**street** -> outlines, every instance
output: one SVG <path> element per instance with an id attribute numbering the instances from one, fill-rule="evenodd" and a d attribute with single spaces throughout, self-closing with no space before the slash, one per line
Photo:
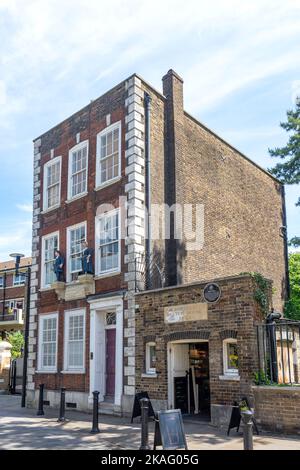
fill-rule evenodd
<path id="1" fill-rule="evenodd" d="M 20 408 L 20 396 L 14 396 L 0 395 L 0 450 L 43 450 L 47 449 L 56 450 L 73 450 L 138 449 L 140 444 L 140 422 L 130 424 L 130 419 L 103 415 L 99 415 L 99 422 L 100 434 L 92 435 L 90 432 L 92 419 L 91 415 L 74 411 L 66 411 L 67 423 L 57 423 L 58 410 L 49 409 L 45 406 L 45 416 L 40 417 L 36 416 L 36 410 Z M 206 423 L 183 421 L 189 450 L 238 450 L 243 448 L 242 432 L 236 433 L 234 429 L 228 438 L 225 430 L 219 430 Z M 254 436 L 254 450 L 300 450 L 300 436 L 276 436 L 265 433 L 259 436 Z M 151 421 L 150 426 L 149 441 L 152 448 L 154 425 Z"/>

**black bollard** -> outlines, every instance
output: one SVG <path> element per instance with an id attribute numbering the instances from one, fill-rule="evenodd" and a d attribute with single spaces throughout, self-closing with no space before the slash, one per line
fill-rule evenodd
<path id="1" fill-rule="evenodd" d="M 244 446 L 244 450 L 253 450 L 253 420 L 252 422 L 253 413 L 249 410 L 245 410 L 247 411 L 241 411 L 241 416 L 243 424 L 243 432 Z"/>
<path id="2" fill-rule="evenodd" d="M 98 425 L 98 411 L 99 395 L 99 391 L 94 391 L 93 394 L 93 421 L 91 433 L 95 433 L 95 434 L 100 432 Z"/>
<path id="3" fill-rule="evenodd" d="M 60 405 L 60 410 L 59 415 L 58 422 L 65 422 L 65 394 L 66 390 L 65 388 L 61 388 Z"/>
<path id="4" fill-rule="evenodd" d="M 141 443 L 140 450 L 150 450 L 149 441 L 148 443 L 149 435 L 148 425 L 149 413 L 149 399 L 147 398 L 143 398 L 140 400 L 141 412 Z"/>
<path id="5" fill-rule="evenodd" d="M 45 415 L 44 414 L 43 406 L 44 402 L 44 384 L 39 384 L 39 402 L 37 414 L 39 416 Z"/>

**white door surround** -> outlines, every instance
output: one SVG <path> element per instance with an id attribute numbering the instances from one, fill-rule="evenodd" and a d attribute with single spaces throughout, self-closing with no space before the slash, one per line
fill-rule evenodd
<path id="1" fill-rule="evenodd" d="M 106 382 L 106 355 L 105 332 L 107 327 L 106 322 L 106 313 L 114 311 L 116 314 L 116 325 L 113 325 L 116 329 L 115 384 L 115 390 L 114 405 L 121 406 L 121 401 L 123 385 L 123 300 L 122 296 L 116 296 L 93 300 L 89 300 L 90 306 L 90 376 L 89 401 L 92 402 L 92 391 L 99 391 L 99 401 L 104 401 Z"/>
<path id="2" fill-rule="evenodd" d="M 179 375 L 175 373 L 178 367 L 178 371 L 183 371 L 183 366 L 188 366 L 184 358 L 186 352 L 186 348 L 189 344 L 202 343 L 208 343 L 208 340 L 198 339 L 187 339 L 185 340 L 180 340 L 174 341 L 167 343 L 167 355 L 168 377 L 168 408 L 174 408 L 174 377 Z M 176 350 L 176 346 L 178 350 L 178 345 L 182 345 L 182 356 L 179 351 Z M 180 364 L 176 365 L 176 352 L 178 352 L 178 355 Z"/>

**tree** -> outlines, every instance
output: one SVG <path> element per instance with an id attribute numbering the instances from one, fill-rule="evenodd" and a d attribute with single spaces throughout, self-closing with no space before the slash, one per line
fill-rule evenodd
<path id="1" fill-rule="evenodd" d="M 8 342 L 12 345 L 11 353 L 12 355 L 12 359 L 16 359 L 21 356 L 22 351 L 24 344 L 24 337 L 22 333 L 23 332 L 18 331 L 8 334 L 7 338 Z"/>
<path id="2" fill-rule="evenodd" d="M 287 122 L 281 122 L 280 126 L 287 131 L 291 133 L 287 145 L 281 148 L 269 149 L 270 157 L 278 157 L 285 161 L 282 163 L 277 163 L 275 167 L 269 170 L 272 174 L 285 184 L 300 184 L 300 97 L 296 101 L 296 109 L 287 111 Z M 295 246 L 300 246 L 300 236 L 295 236 L 290 240 L 289 244 Z M 300 197 L 295 205 L 300 206 Z"/>
<path id="3" fill-rule="evenodd" d="M 286 303 L 285 308 L 285 316 L 292 319 L 300 320 L 300 253 L 293 253 L 289 255 L 289 263 L 290 285 L 291 290 L 290 295 L 290 300 Z"/>

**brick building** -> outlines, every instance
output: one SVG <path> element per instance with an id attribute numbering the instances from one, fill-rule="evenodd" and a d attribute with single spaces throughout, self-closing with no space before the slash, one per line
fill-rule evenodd
<path id="1" fill-rule="evenodd" d="M 67 388 L 67 402 L 82 410 L 91 406 L 91 391 L 100 391 L 100 410 L 118 413 L 130 411 L 136 387 L 136 323 L 139 319 L 135 296 L 136 288 L 150 287 L 155 266 L 162 285 L 178 285 L 235 275 L 248 271 L 257 271 L 272 280 L 275 288 L 274 306 L 281 309 L 286 291 L 286 249 L 282 229 L 285 224 L 283 188 L 279 182 L 187 113 L 183 106 L 183 80 L 171 69 L 163 78 L 163 93 L 159 92 L 136 74 L 125 80 L 72 116 L 34 140 L 34 187 L 33 252 L 28 377 L 28 403 L 36 401 L 38 384 L 45 383 L 47 401 L 54 406 L 58 404 L 60 386 Z M 184 217 L 180 210 L 199 204 L 192 224 L 179 236 L 166 236 L 170 224 L 172 231 Z M 81 258 L 84 239 L 93 250 L 93 274 L 82 272 Z M 65 259 L 64 278 L 57 283 L 52 270 L 55 249 L 60 249 Z M 170 215 L 166 209 L 173 206 Z"/>
<path id="2" fill-rule="evenodd" d="M 220 296 L 217 301 L 207 302 L 204 295 L 205 288 L 209 283 L 194 283 L 146 291 L 136 295 L 138 310 L 136 321 L 136 383 L 137 391 L 147 390 L 155 408 L 161 409 L 170 408 L 180 408 L 184 413 L 195 414 L 204 417 L 211 415 L 212 423 L 229 422 L 232 403 L 245 396 L 249 399 L 253 399 L 252 389 L 254 372 L 258 370 L 258 361 L 256 325 L 262 321 L 263 315 L 254 298 L 254 292 L 257 287 L 249 273 L 243 275 L 214 279 L 220 290 Z"/>
<path id="3" fill-rule="evenodd" d="M 24 313 L 25 285 L 26 281 L 25 274 L 27 267 L 31 265 L 31 258 L 27 257 L 28 258 L 22 258 L 20 264 L 20 269 L 18 275 L 15 274 L 15 262 L 13 261 L 0 262 L 0 330 L 3 339 L 5 338 L 7 333 L 19 330 L 23 330 L 24 322 Z"/>

